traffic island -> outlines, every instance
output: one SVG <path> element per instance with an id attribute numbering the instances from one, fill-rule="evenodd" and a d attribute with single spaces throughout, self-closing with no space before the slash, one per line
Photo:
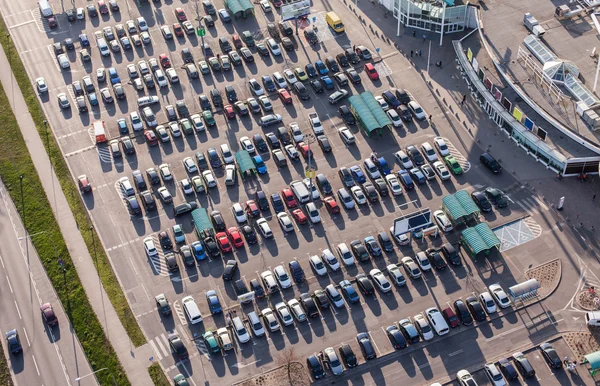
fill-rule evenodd
<path id="1" fill-rule="evenodd" d="M 596 329 L 594 330 L 587 331 L 567 332 L 563 334 L 563 338 L 569 347 L 575 357 L 577 363 L 582 363 L 585 355 L 595 352 L 600 350 L 600 329 Z"/>
<path id="2" fill-rule="evenodd" d="M 528 269 L 525 273 L 525 277 L 528 279 L 535 279 L 539 282 L 540 286 L 537 292 L 537 297 L 536 301 L 543 300 L 552 294 L 558 287 L 562 274 L 562 266 L 559 259 L 555 259 L 532 268 Z"/>
<path id="3" fill-rule="evenodd" d="M 288 365 L 283 365 L 255 376 L 233 384 L 235 386 L 308 386 L 312 383 L 304 366 L 298 362 L 293 362 Z"/>

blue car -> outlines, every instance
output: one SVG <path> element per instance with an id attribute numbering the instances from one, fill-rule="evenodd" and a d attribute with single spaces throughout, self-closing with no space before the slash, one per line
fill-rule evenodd
<path id="1" fill-rule="evenodd" d="M 224 9 L 220 9 L 218 12 L 219 16 L 223 23 L 226 23 L 231 22 L 231 18 L 228 12 Z"/>
<path id="2" fill-rule="evenodd" d="M 219 168 L 223 165 L 222 164 L 221 160 L 215 148 L 209 148 L 207 151 L 207 156 L 208 154 L 210 165 L 214 168 Z"/>
<path id="3" fill-rule="evenodd" d="M 350 171 L 355 181 L 359 184 L 366 182 L 366 177 L 362 170 L 358 165 L 355 165 L 350 167 Z"/>
<path id="4" fill-rule="evenodd" d="M 109 77 L 112 85 L 122 82 L 120 80 L 120 78 L 115 68 L 114 67 L 110 67 L 108 71 Z"/>
<path id="5" fill-rule="evenodd" d="M 332 79 L 327 76 L 322 76 L 321 78 L 321 82 L 322 82 L 325 89 L 330 90 L 335 88 L 334 81 L 333 83 Z"/>
<path id="6" fill-rule="evenodd" d="M 409 174 L 406 170 L 400 170 L 398 173 L 398 177 L 401 183 L 405 188 L 406 190 L 410 190 L 414 189 L 414 184 Z"/>
<path id="7" fill-rule="evenodd" d="M 270 196 L 272 206 L 276 213 L 284 212 L 285 210 L 284 203 L 281 197 L 278 193 L 275 193 Z"/>
<path id="8" fill-rule="evenodd" d="M 292 260 L 289 264 L 289 268 L 292 276 L 297 283 L 301 283 L 305 281 L 305 274 L 302 268 L 298 262 L 297 260 Z"/>
<path id="9" fill-rule="evenodd" d="M 206 253 L 202 244 L 200 241 L 196 241 L 191 244 L 191 246 L 192 250 L 196 259 L 196 260 L 200 261 L 205 259 L 206 257 Z"/>
<path id="10" fill-rule="evenodd" d="M 252 158 L 252 159 L 256 168 L 258 173 L 261 174 L 266 174 L 267 172 L 267 168 L 265 163 L 260 155 L 257 155 Z"/>
<path id="11" fill-rule="evenodd" d="M 119 132 L 122 134 L 129 134 L 129 131 L 126 120 L 122 118 L 121 118 L 117 120 L 117 124 L 119 129 Z"/>
<path id="12" fill-rule="evenodd" d="M 89 47 L 90 45 L 89 39 L 88 38 L 86 34 L 81 34 L 80 33 L 79 38 L 81 45 L 82 48 Z"/>
<path id="13" fill-rule="evenodd" d="M 369 236 L 364 239 L 364 243 L 369 252 L 375 257 L 380 256 L 382 255 L 382 251 L 379 245 L 376 240 L 373 236 Z"/>
<path id="14" fill-rule="evenodd" d="M 321 76 L 322 75 L 327 75 L 329 71 L 325 64 L 321 61 L 320 60 L 316 62 L 315 62 L 314 66 Z"/>
<path id="15" fill-rule="evenodd" d="M 212 290 L 206 292 L 206 296 L 209 307 L 212 314 L 222 313 L 222 307 L 218 298 L 216 291 Z"/>
<path id="16" fill-rule="evenodd" d="M 359 301 L 360 300 L 357 292 L 352 285 L 352 283 L 348 280 L 344 280 L 339 283 L 339 284 L 342 291 L 345 296 L 351 303 L 355 303 Z"/>
<path id="17" fill-rule="evenodd" d="M 273 92 L 276 90 L 276 86 L 274 82 L 270 76 L 268 75 L 263 75 L 262 78 L 262 82 L 264 87 L 267 92 Z"/>

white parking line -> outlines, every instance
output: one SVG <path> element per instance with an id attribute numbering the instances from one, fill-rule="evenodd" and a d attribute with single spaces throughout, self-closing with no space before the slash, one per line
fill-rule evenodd
<path id="1" fill-rule="evenodd" d="M 32 353 L 32 357 L 36 370 L 36 371 L 39 377 L 41 375 L 38 367 L 37 362 L 34 355 Z"/>
<path id="2" fill-rule="evenodd" d="M 373 345 L 377 351 L 378 355 L 379 358 L 381 356 L 381 352 L 372 336 L 370 332 L 368 332 L 368 334 L 373 344 Z"/>
<path id="3" fill-rule="evenodd" d="M 20 319 L 22 319 L 22 317 L 17 303 L 15 299 L 14 303 L 18 313 Z"/>

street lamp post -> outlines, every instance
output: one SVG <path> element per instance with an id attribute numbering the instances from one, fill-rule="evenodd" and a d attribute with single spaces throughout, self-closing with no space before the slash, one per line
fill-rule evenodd
<path id="1" fill-rule="evenodd" d="M 100 369 L 88 374 L 81 377 L 75 378 L 75 382 L 79 382 L 83 379 L 87 377 L 108 369 L 109 368 L 103 368 L 101 369 Z M 117 384 L 115 380 L 114 376 L 111 372 L 110 375 L 111 375 L 113 382 L 113 384 L 116 386 Z"/>
<path id="2" fill-rule="evenodd" d="M 22 208 L 22 215 L 24 228 L 26 228 L 25 206 L 23 190 L 23 180 L 24 176 L 23 175 L 19 175 L 20 187 L 20 192 Z"/>
<path id="3" fill-rule="evenodd" d="M 310 196 L 310 202 L 313 202 L 313 194 L 312 192 L 313 186 L 312 179 L 313 181 L 314 170 L 312 167 L 312 162 L 311 162 L 313 157 L 312 152 L 310 146 L 311 143 L 314 143 L 315 139 L 315 136 L 311 133 L 309 133 L 305 135 L 306 141 L 306 143 L 308 147 L 308 154 L 309 154 L 306 172 L 305 175 L 309 178 L 310 184 L 309 182 Z"/>
<path id="4" fill-rule="evenodd" d="M 96 267 L 98 270 L 97 255 L 95 241 L 94 233 L 94 229 L 93 225 L 90 225 L 89 229 L 90 229 L 92 237 L 93 246 L 94 254 L 94 259 L 96 266 Z"/>

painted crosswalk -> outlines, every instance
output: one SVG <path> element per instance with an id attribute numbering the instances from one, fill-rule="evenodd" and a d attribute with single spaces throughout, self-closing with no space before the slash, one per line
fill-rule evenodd
<path id="1" fill-rule="evenodd" d="M 466 158 L 447 138 L 443 138 L 447 145 L 450 153 L 456 160 L 459 164 L 463 170 L 463 174 L 467 173 L 470 169 L 471 168 L 471 164 Z"/>
<path id="2" fill-rule="evenodd" d="M 549 207 L 540 199 L 534 196 L 530 196 L 515 201 L 516 204 L 529 214 L 533 216 L 534 215 L 549 211 Z"/>
<path id="3" fill-rule="evenodd" d="M 392 69 L 382 60 L 374 65 L 380 77 L 382 77 L 391 76 L 393 73 Z"/>
<path id="4" fill-rule="evenodd" d="M 168 340 L 166 334 L 161 334 L 150 340 L 149 339 L 149 343 L 157 357 L 159 361 L 170 355 L 170 348 Z"/>
<path id="5" fill-rule="evenodd" d="M 164 256 L 165 254 L 162 248 L 157 248 L 158 252 L 157 255 L 148 258 L 151 264 L 155 273 L 161 276 L 171 276 L 166 263 Z M 151 236 L 156 246 L 160 246 L 160 241 L 157 234 L 152 234 Z M 185 315 L 184 318 L 185 320 Z"/>

